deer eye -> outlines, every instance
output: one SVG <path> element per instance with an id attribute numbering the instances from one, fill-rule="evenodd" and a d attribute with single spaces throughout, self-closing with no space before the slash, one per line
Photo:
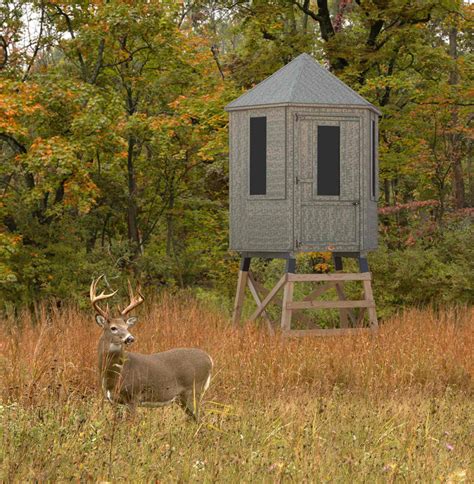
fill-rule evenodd
<path id="1" fill-rule="evenodd" d="M 113 326 L 109 329 L 113 332 L 116 332 L 117 331 L 117 327 Z"/>

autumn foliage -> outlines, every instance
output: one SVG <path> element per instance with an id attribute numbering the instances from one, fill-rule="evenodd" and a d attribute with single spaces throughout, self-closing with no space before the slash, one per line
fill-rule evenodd
<path id="1" fill-rule="evenodd" d="M 388 283 L 383 251 L 413 251 L 422 258 L 415 279 L 430 282 L 431 257 L 443 265 L 445 299 L 472 302 L 469 278 L 459 275 L 459 267 L 469 266 L 469 256 L 454 254 L 451 240 L 459 231 L 465 235 L 455 245 L 472 246 L 472 213 L 474 190 L 472 167 L 472 57 L 469 38 L 473 6 L 457 0 L 417 2 L 307 2 L 295 1 L 242 2 L 74 1 L 35 2 L 21 0 L 0 6 L 3 32 L 0 36 L 0 274 L 1 311 L 10 311 L 46 299 L 82 301 L 82 292 L 93 277 L 105 272 L 115 282 L 132 273 L 150 287 L 216 289 L 227 298 L 232 290 L 237 256 L 227 253 L 228 225 L 228 125 L 223 106 L 304 51 L 311 55 L 381 110 L 380 137 L 380 250 L 370 262 L 377 279 Z M 377 302 L 392 312 L 401 301 L 389 302 L 396 294 Z M 413 303 L 405 293 L 417 291 L 410 280 L 401 302 Z M 320 261 L 319 271 L 332 270 L 329 261 Z M 453 277 L 466 291 L 451 291 Z M 405 263 L 402 254 L 395 254 L 396 269 Z M 414 303 L 434 302 L 416 295 Z"/>

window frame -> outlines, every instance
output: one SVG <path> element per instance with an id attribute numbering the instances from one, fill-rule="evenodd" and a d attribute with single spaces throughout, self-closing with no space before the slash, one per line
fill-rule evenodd
<path id="1" fill-rule="evenodd" d="M 249 126 L 248 130 L 249 142 L 248 171 L 248 196 L 252 198 L 257 197 L 265 198 L 268 193 L 268 120 L 266 115 L 264 116 L 250 116 L 249 121 Z M 264 181 L 263 190 L 258 186 L 258 182 L 262 183 L 261 179 L 256 182 L 252 177 L 252 173 L 256 170 L 260 170 L 264 172 L 258 174 Z M 262 133 L 255 132 L 255 130 L 264 128 L 264 140 L 261 141 L 262 145 L 258 145 L 259 140 L 254 138 L 253 134 L 258 136 L 258 134 L 262 135 Z M 252 188 L 256 187 L 261 189 L 256 192 L 252 193 Z M 264 126 L 257 126 L 257 122 L 264 121 Z M 263 164 L 260 160 L 260 165 L 259 163 L 258 157 L 263 155 Z"/>
<path id="2" fill-rule="evenodd" d="M 377 120 L 371 117 L 370 124 L 370 168 L 369 166 L 370 174 L 370 185 L 369 189 L 370 193 L 370 198 L 373 202 L 378 200 L 378 182 L 377 178 L 378 168 L 378 133 Z"/>
<path id="3" fill-rule="evenodd" d="M 317 138 L 314 168 L 316 176 L 314 194 L 317 199 L 340 199 L 341 195 L 341 185 L 342 181 L 341 164 L 341 160 L 342 136 L 341 138 L 342 130 L 340 124 L 335 125 L 321 124 L 317 123 L 317 130 L 316 134 Z M 321 169 L 320 160 L 325 156 L 320 151 L 322 146 L 321 141 L 323 139 L 327 139 L 322 135 L 321 131 L 328 128 L 337 131 L 338 137 L 338 146 L 337 159 L 338 165 L 337 170 L 337 193 L 324 194 L 320 193 Z"/>

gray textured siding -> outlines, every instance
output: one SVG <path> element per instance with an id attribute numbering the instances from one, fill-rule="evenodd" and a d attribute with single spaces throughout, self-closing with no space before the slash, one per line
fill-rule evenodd
<path id="1" fill-rule="evenodd" d="M 230 246 L 231 250 L 271 252 L 292 251 L 326 251 L 361 252 L 377 248 L 377 203 L 371 196 L 371 161 L 370 122 L 378 117 L 367 109 L 345 108 L 328 108 L 296 106 L 235 111 L 230 114 Z M 318 196 L 311 181 L 315 167 L 315 154 L 317 147 L 315 132 L 318 124 L 341 126 L 341 192 L 339 197 Z M 267 195 L 249 195 L 249 119 L 254 116 L 267 116 Z M 295 175 L 300 177 L 300 182 L 295 189 Z M 298 240 L 302 245 L 296 246 Z"/>
<path id="2" fill-rule="evenodd" d="M 377 211 L 378 183 L 376 189 L 376 197 L 372 196 L 371 183 L 371 121 L 378 123 L 377 110 L 338 80 L 331 80 L 332 98 L 324 97 L 324 83 L 318 85 L 316 71 L 326 80 L 331 78 L 321 66 L 311 67 L 314 61 L 303 58 L 290 69 L 283 69 L 248 93 L 229 105 L 230 128 L 230 249 L 245 252 L 288 252 L 309 251 L 364 252 L 377 248 Z M 336 196 L 319 196 L 316 189 L 318 125 L 340 127 L 341 179 L 340 194 Z M 267 117 L 267 195 L 250 195 L 249 172 L 250 117 Z M 307 104 L 318 101 L 325 106 Z M 261 107 L 265 103 L 274 105 Z"/>
<path id="3" fill-rule="evenodd" d="M 371 124 L 371 120 L 375 121 L 376 133 L 378 133 L 378 116 L 369 112 L 367 115 L 366 135 L 367 141 L 367 158 L 364 164 L 364 178 L 367 185 L 363 198 L 365 201 L 365 210 L 367 219 L 366 224 L 366 229 L 364 235 L 364 243 L 363 250 L 366 251 L 376 249 L 378 244 L 378 214 L 377 210 L 378 206 L 379 190 L 378 175 L 379 171 L 378 160 L 378 149 L 376 152 L 375 197 L 372 196 L 372 192 L 371 185 L 372 181 L 371 162 L 371 138 L 370 134 Z"/>
<path id="4" fill-rule="evenodd" d="M 230 114 L 230 136 L 231 140 L 230 159 L 230 244 L 231 250 L 276 251 L 287 251 L 292 249 L 292 189 L 286 181 L 291 175 L 289 166 L 286 159 L 286 123 L 285 108 L 268 108 L 234 112 Z M 249 195 L 249 131 L 250 117 L 267 116 L 267 195 Z"/>

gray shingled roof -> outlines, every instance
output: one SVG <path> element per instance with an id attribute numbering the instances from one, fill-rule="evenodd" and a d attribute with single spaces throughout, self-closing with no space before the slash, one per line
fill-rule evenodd
<path id="1" fill-rule="evenodd" d="M 371 104 L 314 60 L 310 55 L 303 53 L 269 77 L 235 100 L 230 103 L 225 107 L 226 111 L 240 108 L 282 104 L 341 105 L 352 105 L 371 108 L 380 114 L 378 109 Z"/>

